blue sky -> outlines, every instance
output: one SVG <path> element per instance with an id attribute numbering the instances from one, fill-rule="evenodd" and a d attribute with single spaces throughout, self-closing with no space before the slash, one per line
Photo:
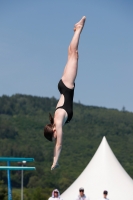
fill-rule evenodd
<path id="1" fill-rule="evenodd" d="M 53 1 L 35 0 L 11 1 L 8 0 L 4 1 L 0 1 L 0 96 L 5 94 L 10 96 L 17 93 L 45 97 L 53 97 L 59 98 L 59 92 L 57 88 L 57 84 L 62 75 L 63 70 L 67 60 L 67 49 L 73 35 L 73 25 L 85 14 L 87 18 L 85 26 L 80 39 L 79 52 L 79 67 L 75 91 L 74 101 L 84 104 L 109 108 L 115 108 L 121 110 L 124 105 L 127 111 L 133 112 L 133 5 L 132 1 L 116 0 L 85 0 L 63 1 L 59 0 Z"/>

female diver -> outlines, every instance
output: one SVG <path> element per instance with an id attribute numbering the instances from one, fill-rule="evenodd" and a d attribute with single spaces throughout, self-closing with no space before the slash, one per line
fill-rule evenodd
<path id="1" fill-rule="evenodd" d="M 64 69 L 64 72 L 62 77 L 58 84 L 58 88 L 60 92 L 61 95 L 56 107 L 54 115 L 54 119 L 49 113 L 49 118 L 51 123 L 45 126 L 44 129 L 44 136 L 50 141 L 56 141 L 55 144 L 54 154 L 53 163 L 51 167 L 51 171 L 52 170 L 58 167 L 58 161 L 60 154 L 62 146 L 63 129 L 63 125 L 71 121 L 73 114 L 73 100 L 75 84 L 75 80 L 77 75 L 78 65 L 78 47 L 80 35 L 85 23 L 86 18 L 84 15 L 81 20 L 77 23 L 75 24 L 74 29 L 74 35 L 68 49 L 68 60 L 66 65 Z"/>

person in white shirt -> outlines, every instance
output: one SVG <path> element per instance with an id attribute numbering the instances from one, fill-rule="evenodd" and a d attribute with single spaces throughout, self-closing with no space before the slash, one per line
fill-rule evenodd
<path id="1" fill-rule="evenodd" d="M 80 187 L 82 188 L 79 188 L 79 194 L 77 198 L 74 200 L 91 200 L 88 198 L 87 197 L 84 193 L 84 188 Z"/>
<path id="2" fill-rule="evenodd" d="M 60 193 L 58 189 L 54 189 L 56 190 L 53 190 L 52 195 L 48 200 L 64 200 L 60 198 Z"/>
<path id="3" fill-rule="evenodd" d="M 105 189 L 103 192 L 103 198 L 100 200 L 109 200 L 107 197 L 108 193 L 107 189 L 106 191 Z"/>

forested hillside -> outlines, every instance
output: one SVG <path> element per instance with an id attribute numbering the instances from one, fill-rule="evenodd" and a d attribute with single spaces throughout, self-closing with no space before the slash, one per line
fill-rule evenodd
<path id="1" fill-rule="evenodd" d="M 63 148 L 59 162 L 61 168 L 51 172 L 50 168 L 52 164 L 53 150 L 54 144 L 46 140 L 43 135 L 43 129 L 45 124 L 49 122 L 48 117 L 49 112 L 53 114 L 57 101 L 55 98 L 44 98 L 18 94 L 10 97 L 6 96 L 0 97 L 0 156 L 31 157 L 35 159 L 35 163 L 28 163 L 29 166 L 36 166 L 36 171 L 28 172 L 24 172 L 24 186 L 28 188 L 40 187 L 45 188 L 58 188 L 62 192 L 76 179 L 89 162 L 99 145 L 103 137 L 106 136 L 108 142 L 119 161 L 133 179 L 133 113 L 124 111 L 119 111 L 115 109 L 108 109 L 99 107 L 87 106 L 80 104 L 74 103 L 74 116 L 70 124 L 64 126 Z M 12 186 L 18 188 L 20 187 L 20 174 L 14 171 L 12 174 Z M 6 172 L 0 170 L 0 179 L 7 183 Z M 11 164 L 17 164 L 16 162 Z"/>

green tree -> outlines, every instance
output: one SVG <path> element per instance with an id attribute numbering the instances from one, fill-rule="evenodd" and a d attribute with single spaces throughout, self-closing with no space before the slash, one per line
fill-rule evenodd
<path id="1" fill-rule="evenodd" d="M 4 186 L 3 181 L 0 181 L 0 200 L 5 200 L 7 196 L 7 188 Z"/>

